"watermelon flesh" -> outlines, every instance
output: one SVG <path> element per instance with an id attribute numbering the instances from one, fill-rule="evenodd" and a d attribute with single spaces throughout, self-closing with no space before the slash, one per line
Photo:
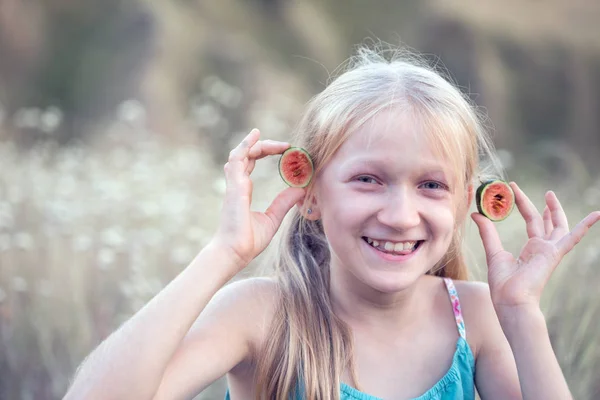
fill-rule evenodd
<path id="1" fill-rule="evenodd" d="M 292 187 L 307 187 L 311 180 L 313 175 L 313 164 L 310 155 L 305 149 L 297 147 L 289 147 L 282 155 L 279 161 L 279 169 L 280 175 L 286 184 Z"/>
<path id="2" fill-rule="evenodd" d="M 513 190 L 505 181 L 499 180 L 492 180 L 482 184 L 477 190 L 476 200 L 478 212 L 482 214 L 493 221 L 501 221 L 507 218 L 514 208 L 515 202 L 515 198 Z"/>

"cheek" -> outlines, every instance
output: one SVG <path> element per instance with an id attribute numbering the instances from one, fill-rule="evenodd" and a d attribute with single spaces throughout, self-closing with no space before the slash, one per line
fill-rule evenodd
<path id="1" fill-rule="evenodd" d="M 444 205 L 437 205 L 439 206 L 429 208 L 430 223 L 434 230 L 437 231 L 437 234 L 444 237 L 451 237 L 454 231 L 455 223 L 455 215 L 454 210 L 452 207 Z"/>
<path id="2" fill-rule="evenodd" d="M 338 221 L 342 224 L 349 222 L 365 211 L 367 202 L 350 189 L 347 184 L 340 182 L 332 181 L 327 185 L 323 181 L 319 186 L 319 207 L 323 220 L 334 221 Z"/>

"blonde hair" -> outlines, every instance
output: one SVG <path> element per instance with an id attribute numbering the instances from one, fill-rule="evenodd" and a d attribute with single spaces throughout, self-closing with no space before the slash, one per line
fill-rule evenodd
<path id="1" fill-rule="evenodd" d="M 403 50 L 391 50 L 392 56 L 386 59 L 386 51 L 379 48 L 360 47 L 356 55 L 349 60 L 344 71 L 320 93 L 311 99 L 295 131 L 292 144 L 306 148 L 313 160 L 316 178 L 335 152 L 351 134 L 381 111 L 390 107 L 398 107 L 409 111 L 427 129 L 429 143 L 448 159 L 456 172 L 454 186 L 458 195 L 457 208 L 462 218 L 458 223 L 448 253 L 427 273 L 454 279 L 468 279 L 467 267 L 461 250 L 462 231 L 466 214 L 468 210 L 467 189 L 479 171 L 479 158 L 487 156 L 493 168 L 500 169 L 481 117 L 477 110 L 457 88 L 421 59 Z M 341 377 L 346 368 L 350 368 L 352 379 L 357 385 L 353 357 L 352 335 L 347 325 L 334 314 L 329 295 L 329 248 L 321 223 L 305 219 L 298 209 L 293 209 L 282 226 L 275 270 L 279 285 L 279 304 L 268 336 L 259 356 L 257 368 L 257 397 L 263 399 L 286 399 L 299 392 L 308 400 L 340 398 Z M 308 189 L 306 199 L 312 194 L 314 179 Z"/>

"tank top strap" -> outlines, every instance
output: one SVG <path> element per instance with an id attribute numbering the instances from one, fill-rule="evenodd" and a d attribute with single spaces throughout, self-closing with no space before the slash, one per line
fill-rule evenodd
<path id="1" fill-rule="evenodd" d="M 459 298 L 454 284 L 452 279 L 444 277 L 443 279 L 445 283 L 450 299 L 452 306 L 459 334 L 461 338 L 466 339 L 466 330 L 461 308 Z"/>

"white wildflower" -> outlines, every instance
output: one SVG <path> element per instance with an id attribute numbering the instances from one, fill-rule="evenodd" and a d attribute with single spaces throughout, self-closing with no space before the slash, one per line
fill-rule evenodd
<path id="1" fill-rule="evenodd" d="M 175 247 L 171 250 L 170 257 L 171 261 L 176 264 L 186 264 L 190 262 L 195 255 L 193 250 L 188 246 L 179 245 Z"/>
<path id="2" fill-rule="evenodd" d="M 169 192 L 162 197 L 163 204 L 163 208 L 168 211 L 172 214 L 177 215 L 182 213 L 185 211 L 187 204 L 187 197 L 184 193 L 178 192 Z"/>
<path id="3" fill-rule="evenodd" d="M 243 96 L 242 90 L 236 87 L 230 86 L 228 90 L 225 93 L 220 99 L 221 104 L 229 108 L 237 108 L 240 104 L 242 100 Z"/>
<path id="4" fill-rule="evenodd" d="M 57 169 L 62 173 L 61 176 L 65 176 L 66 174 L 77 173 L 81 167 L 79 159 L 73 156 L 73 153 L 64 151 L 59 154 L 57 164 Z"/>
<path id="5" fill-rule="evenodd" d="M 222 118 L 221 113 L 218 107 L 212 104 L 208 103 L 197 105 L 192 106 L 191 112 L 191 116 L 196 126 L 202 128 L 208 128 L 216 126 L 220 122 Z"/>
<path id="6" fill-rule="evenodd" d="M 111 227 L 104 230 L 101 234 L 101 241 L 107 246 L 111 247 L 116 248 L 120 247 L 126 243 L 125 235 L 121 227 L 115 226 L 117 227 Z"/>
<path id="7" fill-rule="evenodd" d="M 87 235 L 81 234 L 79 234 L 73 238 L 72 245 L 72 249 L 77 252 L 83 252 L 87 251 L 92 247 L 93 241 L 91 237 Z"/>
<path id="8" fill-rule="evenodd" d="M 34 246 L 34 240 L 32 236 L 28 233 L 26 232 L 20 232 L 15 235 L 15 246 L 23 250 L 29 250 L 33 248 Z"/>
<path id="9" fill-rule="evenodd" d="M 285 121 L 274 113 L 270 112 L 266 112 L 263 107 L 258 106 L 251 118 L 256 121 L 255 125 L 261 127 L 261 131 L 268 132 L 270 136 L 277 137 L 283 135 L 288 126 Z"/>
<path id="10" fill-rule="evenodd" d="M 74 176 L 66 174 L 60 176 L 56 185 L 56 189 L 59 195 L 63 197 L 69 197 L 75 193 L 78 187 L 78 184 Z"/>
<path id="11" fill-rule="evenodd" d="M 47 108 L 40 116 L 40 128 L 43 132 L 47 133 L 51 133 L 55 131 L 60 125 L 63 119 L 63 114 L 61 110 L 56 107 L 52 106 Z"/>
<path id="12" fill-rule="evenodd" d="M 26 280 L 22 277 L 18 276 L 14 276 L 12 279 L 12 286 L 15 291 L 19 292 L 23 292 L 27 291 L 28 287 L 28 284 Z"/>
<path id="13" fill-rule="evenodd" d="M 215 192 L 220 195 L 224 195 L 226 191 L 226 181 L 224 177 L 219 177 L 221 178 L 216 178 L 213 183 L 212 187 Z"/>
<path id="14" fill-rule="evenodd" d="M 0 202 L 0 229 L 4 228 L 5 229 L 9 229 L 14 226 L 14 214 L 10 202 Z"/>
<path id="15" fill-rule="evenodd" d="M 7 190 L 7 198 L 9 202 L 13 204 L 17 204 L 21 203 L 24 197 L 23 190 L 21 187 L 14 185 L 16 186 L 10 186 Z"/>
<path id="16" fill-rule="evenodd" d="M 147 217 L 153 217 L 157 216 L 160 212 L 160 207 L 157 203 L 152 201 L 146 200 L 147 201 L 143 201 L 140 205 L 140 209 L 143 215 Z"/>
<path id="17" fill-rule="evenodd" d="M 50 224 L 44 224 L 41 228 L 42 233 L 49 239 L 53 239 L 55 236 L 59 234 L 59 230 L 54 226 Z"/>
<path id="18" fill-rule="evenodd" d="M 15 113 L 13 122 L 16 127 L 22 129 L 35 129 L 39 127 L 40 123 L 41 110 L 38 108 L 22 108 Z"/>
<path id="19" fill-rule="evenodd" d="M 45 206 L 52 219 L 64 223 L 71 221 L 73 216 L 72 209 L 71 205 L 67 202 L 63 201 L 50 201 Z"/>
<path id="20" fill-rule="evenodd" d="M 202 241 L 208 236 L 206 232 L 202 229 L 196 226 L 191 226 L 186 232 L 186 238 L 191 241 L 197 242 L 201 242 Z"/>
<path id="21" fill-rule="evenodd" d="M 238 88 L 229 84 L 218 77 L 213 75 L 211 75 L 204 79 L 202 83 L 202 90 L 219 103 L 229 108 L 234 108 L 238 106 L 242 98 L 242 91 Z"/>
<path id="22" fill-rule="evenodd" d="M 54 288 L 52 284 L 49 280 L 45 279 L 43 280 L 42 280 L 38 283 L 37 288 L 38 293 L 45 297 L 49 297 L 53 294 L 54 290 Z"/>
<path id="23" fill-rule="evenodd" d="M 106 190 L 104 194 L 106 199 L 118 203 L 125 201 L 128 197 L 129 193 L 126 182 L 122 181 L 114 180 L 116 181 L 109 181 L 105 183 L 107 183 L 104 187 Z"/>
<path id="24" fill-rule="evenodd" d="M 185 173 L 197 169 L 200 163 L 199 154 L 195 151 L 187 149 L 183 149 L 174 154 L 174 162 L 175 172 L 180 173 Z"/>
<path id="25" fill-rule="evenodd" d="M 202 80 L 201 84 L 201 88 L 202 92 L 210 94 L 211 91 L 213 86 L 219 81 L 218 77 L 214 75 L 209 75 Z"/>
<path id="26" fill-rule="evenodd" d="M 108 268 L 109 266 L 113 264 L 116 258 L 115 253 L 112 249 L 108 248 L 102 248 L 99 252 L 97 258 L 97 260 L 99 268 L 103 270 Z"/>
<path id="27" fill-rule="evenodd" d="M 142 239 L 145 244 L 151 247 L 154 247 L 160 245 L 164 238 L 163 233 L 157 229 L 151 228 L 147 228 L 149 229 L 144 229 L 141 233 Z"/>
<path id="28" fill-rule="evenodd" d="M 131 159 L 132 155 L 127 151 L 120 147 L 112 149 L 109 154 L 109 165 L 116 168 L 121 169 L 126 168 L 127 164 Z"/>
<path id="29" fill-rule="evenodd" d="M 138 126 L 144 125 L 146 118 L 146 111 L 143 105 L 140 101 L 134 99 L 130 99 L 120 104 L 117 111 L 117 116 L 120 121 L 132 124 Z"/>

